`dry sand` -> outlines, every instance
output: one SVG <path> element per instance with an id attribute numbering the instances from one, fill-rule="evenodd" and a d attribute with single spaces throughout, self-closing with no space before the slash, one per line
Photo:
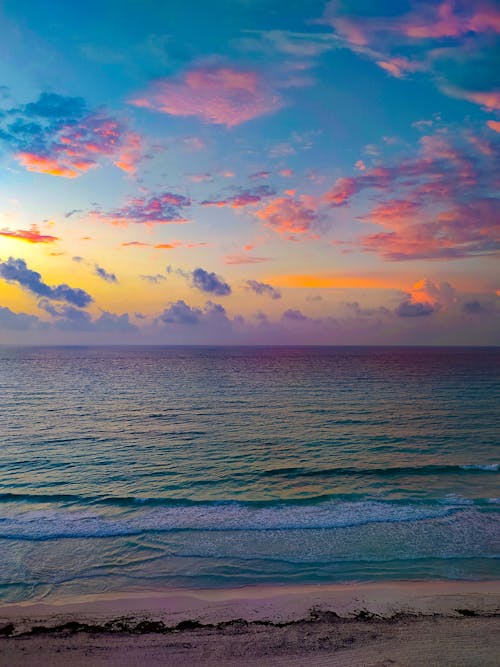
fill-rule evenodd
<path id="1" fill-rule="evenodd" d="M 500 666 L 500 581 L 486 582 L 391 582 L 380 584 L 361 584 L 288 587 L 252 587 L 229 590 L 171 590 L 90 597 L 73 600 L 53 598 L 42 603 L 7 605 L 0 608 L 0 666 L 12 667 L 37 665 L 42 667 L 117 666 L 127 667 L 157 665 L 219 667 L 242 665 L 267 667 L 273 665 L 286 667 L 339 665 L 367 667 L 436 665 L 435 666 Z"/>

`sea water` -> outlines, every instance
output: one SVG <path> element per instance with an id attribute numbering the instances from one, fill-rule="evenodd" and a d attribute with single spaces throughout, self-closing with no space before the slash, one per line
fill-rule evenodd
<path id="1" fill-rule="evenodd" d="M 224 587 L 269 583 L 287 584 L 408 579 L 484 579 L 500 577 L 500 424 L 500 349 L 416 348 L 59 347 L 47 348 L 3 347 L 0 352 L 0 597 L 5 601 L 39 599 L 50 594 L 71 595 L 178 587 Z"/>

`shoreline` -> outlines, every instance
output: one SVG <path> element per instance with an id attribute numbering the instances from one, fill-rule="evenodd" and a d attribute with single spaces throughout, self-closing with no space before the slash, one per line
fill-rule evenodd
<path id="1" fill-rule="evenodd" d="M 70 659 L 73 665 L 193 665 L 300 665 L 310 661 L 316 665 L 419 665 L 494 665 L 500 650 L 500 580 L 471 582 L 439 580 L 281 586 L 251 586 L 235 589 L 170 589 L 68 598 L 55 598 L 43 601 L 3 604 L 0 609 L 0 665 L 62 665 Z M 426 657 L 423 662 L 414 661 L 417 654 Z"/>

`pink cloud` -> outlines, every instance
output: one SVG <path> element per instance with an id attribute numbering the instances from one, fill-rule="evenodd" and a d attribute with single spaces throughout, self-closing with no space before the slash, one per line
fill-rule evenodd
<path id="1" fill-rule="evenodd" d="M 285 235 L 291 240 L 295 238 L 295 235 L 311 235 L 313 229 L 320 219 L 320 216 L 317 209 L 314 205 L 312 198 L 304 196 L 293 197 L 289 196 L 277 197 L 255 212 L 255 216 L 264 222 L 266 226 L 279 233 Z"/>
<path id="2" fill-rule="evenodd" d="M 449 86 L 448 91 L 458 97 L 471 101 L 484 107 L 488 110 L 496 110 L 500 109 L 500 91 L 496 90 L 490 91 L 484 91 L 478 92 L 465 90 Z"/>
<path id="3" fill-rule="evenodd" d="M 32 225 L 29 230 L 12 230 L 6 229 L 0 230 L 0 236 L 14 239 L 34 244 L 42 243 L 43 244 L 53 243 L 59 240 L 59 237 L 54 236 L 41 233 L 39 229 L 36 225 Z"/>
<path id="4" fill-rule="evenodd" d="M 457 0 L 445 0 L 438 5 L 428 5 L 425 10 L 419 9 L 403 18 L 399 24 L 403 33 L 412 38 L 421 39 L 449 37 L 460 37 L 469 33 L 475 33 L 500 32 L 500 11 L 492 3 L 477 1 L 466 7 L 466 12 L 459 12 Z"/>
<path id="5" fill-rule="evenodd" d="M 104 115 L 94 114 L 85 117 L 73 124 L 66 124 L 58 127 L 44 137 L 42 142 L 15 153 L 16 159 L 29 171 L 48 174 L 68 178 L 75 178 L 99 166 L 101 158 L 110 158 L 118 168 L 132 173 L 140 156 L 140 137 L 125 130 L 121 123 Z"/>
<path id="6" fill-rule="evenodd" d="M 238 255 L 228 255 L 224 257 L 224 263 L 230 265 L 234 265 L 255 264 L 270 261 L 272 260 L 272 258 L 266 257 L 261 257 L 248 255 L 244 254 Z"/>
<path id="7" fill-rule="evenodd" d="M 137 169 L 137 164 L 142 155 L 142 146 L 141 137 L 137 134 L 130 132 L 125 134 L 123 142 L 119 149 L 118 154 L 113 163 L 120 169 L 129 173 L 135 173 Z"/>
<path id="8" fill-rule="evenodd" d="M 495 166 L 495 152 L 492 145 L 480 135 L 465 132 L 455 135 L 438 133 L 421 137 L 418 153 L 414 156 L 408 156 L 396 163 L 371 169 L 355 176 L 339 178 L 331 189 L 322 195 L 321 200 L 328 206 L 349 206 L 354 197 L 365 191 L 375 191 L 377 200 L 369 212 L 356 218 L 383 227 L 383 231 L 362 236 L 359 243 L 364 250 L 377 253 L 387 260 L 432 259 L 438 258 L 447 259 L 479 255 L 497 254 L 500 249 L 500 236 L 497 199 L 485 197 L 485 192 L 493 191 L 498 183 Z"/>
<path id="9" fill-rule="evenodd" d="M 400 78 L 411 72 L 419 71 L 426 72 L 432 77 L 441 91 L 448 95 L 462 98 L 490 109 L 500 109 L 498 84 L 495 74 L 494 56 L 489 54 L 490 42 L 500 31 L 500 8 L 496 0 L 476 0 L 469 2 L 458 0 L 444 0 L 433 2 L 422 0 L 412 0 L 409 11 L 405 11 L 404 3 L 393 2 L 395 11 L 385 12 L 387 5 L 381 2 L 378 15 L 376 2 L 372 12 L 356 14 L 356 4 L 345 0 L 331 0 L 328 4 L 323 18 L 351 50 L 372 61 L 391 75 Z M 477 90 L 475 83 L 479 78 L 484 89 Z"/>
<path id="10" fill-rule="evenodd" d="M 500 221 L 497 214 L 499 204 L 495 199 L 483 198 L 467 203 L 459 204 L 436 215 L 423 215 L 412 219 L 386 220 L 384 226 L 389 227 L 391 231 L 368 235 L 361 238 L 361 245 L 366 250 L 376 252 L 386 259 L 391 260 L 420 259 L 450 259 L 478 255 L 495 255 L 500 253 Z"/>
<path id="11" fill-rule="evenodd" d="M 376 64 L 383 69 L 397 78 L 403 78 L 407 72 L 413 72 L 422 69 L 422 65 L 411 61 L 406 58 L 400 57 L 396 57 L 388 59 L 376 61 Z"/>
<path id="12" fill-rule="evenodd" d="M 120 245 L 123 247 L 151 247 L 155 249 L 163 249 L 167 250 L 174 249 L 180 247 L 190 248 L 188 249 L 199 247 L 204 247 L 208 245 L 207 243 L 203 242 L 186 242 L 178 240 L 173 240 L 168 242 L 150 243 L 142 242 L 138 241 L 124 242 Z"/>
<path id="13" fill-rule="evenodd" d="M 333 187 L 323 195 L 324 202 L 334 206 L 341 206 L 347 204 L 353 197 L 364 189 L 369 188 L 386 188 L 394 179 L 395 175 L 392 170 L 388 168 L 377 167 L 370 170 L 366 171 L 361 175 L 353 177 L 342 177 L 337 179 Z"/>
<path id="14" fill-rule="evenodd" d="M 236 69 L 229 67 L 206 67 L 195 68 L 186 72 L 180 79 L 164 79 L 154 82 L 144 95 L 132 99 L 130 103 L 136 106 L 148 108 L 175 116 L 194 116 L 207 123 L 220 124 L 231 127 L 275 111 L 283 105 L 282 100 L 266 83 L 260 74 L 254 71 Z"/>

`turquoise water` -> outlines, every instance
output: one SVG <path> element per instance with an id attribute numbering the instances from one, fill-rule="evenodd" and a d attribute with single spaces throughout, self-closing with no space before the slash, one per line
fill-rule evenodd
<path id="1" fill-rule="evenodd" d="M 300 583 L 392 579 L 484 579 L 500 576 L 499 461 L 500 349 L 298 348 L 95 348 L 0 348 L 0 599 L 26 600 L 53 593 L 78 594 L 175 586 L 204 587 L 268 583 Z"/>

